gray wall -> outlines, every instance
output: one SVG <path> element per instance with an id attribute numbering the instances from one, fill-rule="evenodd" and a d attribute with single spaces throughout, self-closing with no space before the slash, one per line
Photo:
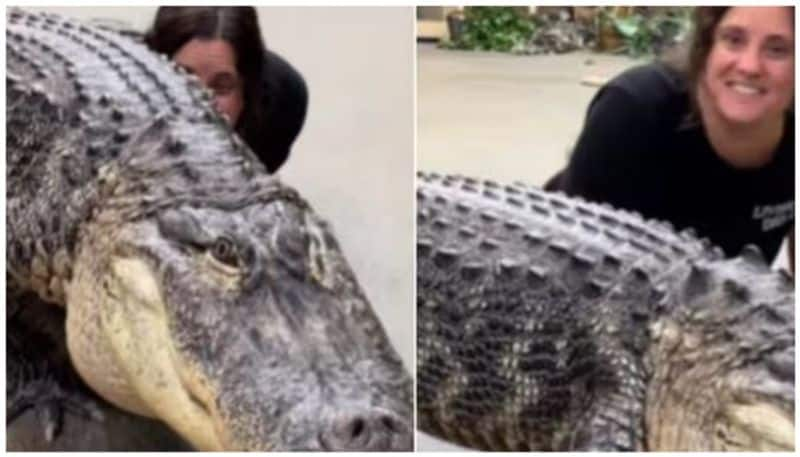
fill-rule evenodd
<path id="1" fill-rule="evenodd" d="M 306 80 L 310 95 L 307 119 L 286 166 L 280 172 L 282 179 L 299 190 L 318 212 L 330 221 L 350 262 L 408 368 L 412 369 L 414 349 L 413 308 L 413 151 L 413 10 L 409 8 L 306 8 L 262 7 L 257 10 L 266 45 L 279 53 L 298 69 Z M 106 18 L 124 22 L 140 30 L 150 25 L 156 7 L 99 7 L 83 8 L 57 7 L 35 8 L 29 10 L 47 10 L 78 18 Z"/>

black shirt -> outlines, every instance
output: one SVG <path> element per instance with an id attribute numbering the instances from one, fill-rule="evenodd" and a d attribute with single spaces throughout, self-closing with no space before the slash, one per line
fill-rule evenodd
<path id="1" fill-rule="evenodd" d="M 737 255 L 745 244 L 758 244 L 767 259 L 773 259 L 794 221 L 794 113 L 787 114 L 784 133 L 773 159 L 762 168 L 745 170 L 732 167 L 718 156 L 707 139 L 701 124 L 690 116 L 690 98 L 684 81 L 679 74 L 661 64 L 651 64 L 626 71 L 601 88 L 590 105 L 585 124 L 567 168 L 547 185 L 550 190 L 560 190 L 592 201 L 607 202 L 616 207 L 637 211 L 648 218 L 670 221 L 677 229 L 692 227 L 723 249 L 728 256 Z"/>

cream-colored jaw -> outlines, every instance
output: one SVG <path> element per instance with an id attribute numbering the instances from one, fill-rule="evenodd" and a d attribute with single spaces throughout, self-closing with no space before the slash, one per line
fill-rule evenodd
<path id="1" fill-rule="evenodd" d="M 781 452 L 794 451 L 794 424 L 791 418 L 774 406 L 766 404 L 754 405 L 731 405 L 716 417 L 712 414 L 704 415 L 703 420 L 708 422 L 710 426 L 705 426 L 698 423 L 681 408 L 661 410 L 662 421 L 657 422 L 651 421 L 648 427 L 648 451 L 686 451 L 693 450 L 716 451 L 764 451 Z M 702 408 L 703 404 L 684 405 L 684 408 Z"/>
<path id="2" fill-rule="evenodd" d="M 725 411 L 724 417 L 718 423 L 715 435 L 716 445 L 714 446 L 716 450 L 742 451 L 794 451 L 794 424 L 791 417 L 774 406 L 767 404 L 735 404 L 728 407 Z"/>
<path id="3" fill-rule="evenodd" d="M 200 450 L 221 450 L 223 446 L 210 414 L 193 399 L 182 381 L 186 376 L 181 376 L 169 333 L 163 297 L 154 272 L 144 260 L 132 257 L 116 257 L 111 260 L 104 285 L 107 300 L 99 311 L 101 328 L 99 336 L 112 353 L 112 357 L 126 384 L 119 396 L 114 390 L 98 391 L 109 401 L 127 410 L 156 417 L 167 423 Z M 85 367 L 81 372 L 84 377 L 104 376 L 105 367 Z M 130 397 L 132 391 L 137 398 Z"/>
<path id="4" fill-rule="evenodd" d="M 670 321 L 661 321 L 651 327 L 652 334 L 659 342 L 649 355 L 655 368 L 648 387 L 646 423 L 648 451 L 687 451 L 691 450 L 724 451 L 794 451 L 794 422 L 792 416 L 766 400 L 753 399 L 746 402 L 737 399 L 736 392 L 748 392 L 746 378 L 732 374 L 724 375 L 725 370 L 719 365 L 723 355 L 715 359 L 708 356 L 709 347 L 702 344 L 702 337 L 696 333 L 682 331 L 679 325 Z M 663 358 L 669 358 L 671 363 L 665 362 Z"/>

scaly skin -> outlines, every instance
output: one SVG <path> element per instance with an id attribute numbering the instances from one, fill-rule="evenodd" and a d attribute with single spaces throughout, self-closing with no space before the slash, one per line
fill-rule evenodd
<path id="1" fill-rule="evenodd" d="M 770 271 L 755 248 L 747 247 L 739 258 L 723 259 L 720 251 L 688 232 L 677 234 L 668 225 L 643 220 L 637 215 L 520 185 L 505 185 L 461 177 L 419 174 L 417 198 L 418 420 L 422 430 L 463 445 L 492 450 L 793 450 L 794 444 L 794 295 L 790 279 L 782 272 Z"/>
<path id="2" fill-rule="evenodd" d="M 297 193 L 269 176 L 253 154 L 233 134 L 208 102 L 212 96 L 168 61 L 125 38 L 56 16 L 11 10 L 8 16 L 7 39 L 7 294 L 12 300 L 33 292 L 43 300 L 66 308 L 66 340 L 73 366 L 92 390 L 121 409 L 162 420 L 196 448 L 206 450 L 409 450 L 411 446 L 411 382 L 329 230 Z"/>

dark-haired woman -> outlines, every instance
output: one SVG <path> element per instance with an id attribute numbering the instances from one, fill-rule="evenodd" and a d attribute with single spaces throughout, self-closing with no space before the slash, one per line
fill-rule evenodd
<path id="1" fill-rule="evenodd" d="M 745 244 L 757 244 L 768 260 L 774 260 L 784 237 L 793 234 L 794 212 L 794 16 L 792 7 L 698 7 L 695 12 L 695 31 L 684 59 L 674 59 L 632 69 L 613 79 L 600 90 L 589 107 L 586 122 L 568 166 L 544 187 L 642 213 L 646 217 L 669 221 L 679 229 L 690 227 L 722 248 L 728 256 L 737 255 Z M 793 235 L 790 239 L 790 261 L 793 270 Z"/>
<path id="2" fill-rule="evenodd" d="M 264 48 L 255 9 L 251 7 L 159 7 L 152 27 L 146 34 L 144 40 L 151 49 L 167 55 L 196 76 L 215 93 L 216 108 L 223 113 L 240 136 L 260 158 L 270 172 L 276 172 L 289 156 L 291 146 L 301 129 L 305 119 L 308 97 L 304 80 L 294 68 L 278 55 Z"/>

